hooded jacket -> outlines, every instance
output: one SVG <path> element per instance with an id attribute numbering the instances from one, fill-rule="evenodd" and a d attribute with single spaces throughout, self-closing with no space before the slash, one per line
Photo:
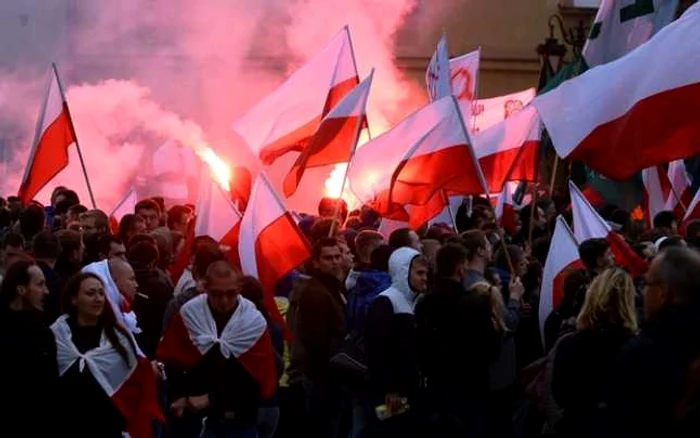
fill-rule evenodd
<path id="1" fill-rule="evenodd" d="M 397 393 L 402 396 L 411 398 L 418 391 L 419 378 L 416 348 L 416 337 L 414 307 L 418 294 L 411 289 L 409 279 L 412 263 L 415 258 L 420 256 L 419 252 L 411 248 L 404 247 L 395 251 L 389 261 L 389 273 L 392 279 L 391 287 L 379 294 L 370 306 L 366 321 L 365 336 L 368 363 L 372 389 L 379 399 L 390 393 Z"/>

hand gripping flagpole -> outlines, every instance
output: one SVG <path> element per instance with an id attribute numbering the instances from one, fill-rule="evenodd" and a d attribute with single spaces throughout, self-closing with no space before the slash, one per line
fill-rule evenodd
<path id="1" fill-rule="evenodd" d="M 458 114 L 465 138 L 467 139 L 468 147 L 477 172 L 483 190 L 487 198 L 493 215 L 496 216 L 495 208 L 491 203 L 491 198 L 488 186 L 477 158 L 474 152 L 473 144 L 465 124 L 462 112 L 458 102 L 455 96 L 451 95 L 452 100 Z M 507 263 L 512 277 L 515 277 L 515 270 L 506 244 L 505 239 L 501 238 L 501 241 Z"/>
<path id="2" fill-rule="evenodd" d="M 56 77 L 64 108 L 67 113 L 69 123 L 75 142 L 76 148 L 89 195 L 93 210 L 97 208 L 93 192 L 87 173 L 86 168 L 77 136 L 70 111 L 68 107 L 63 87 L 56 64 L 52 62 L 52 68 Z"/>

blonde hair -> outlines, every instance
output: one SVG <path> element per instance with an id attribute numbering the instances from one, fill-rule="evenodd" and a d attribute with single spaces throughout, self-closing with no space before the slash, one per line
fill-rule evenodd
<path id="1" fill-rule="evenodd" d="M 494 327 L 499 333 L 505 333 L 507 330 L 504 317 L 505 309 L 502 294 L 499 288 L 488 283 L 483 281 L 475 283 L 467 291 L 474 293 L 478 296 L 483 297 L 489 301 L 491 312 L 491 316 Z"/>
<path id="2" fill-rule="evenodd" d="M 577 318 L 577 330 L 586 330 L 605 324 L 620 325 L 632 332 L 636 332 L 638 327 L 635 306 L 635 289 L 633 281 L 629 274 L 618 268 L 608 268 L 597 276 L 588 288 L 583 306 Z"/>

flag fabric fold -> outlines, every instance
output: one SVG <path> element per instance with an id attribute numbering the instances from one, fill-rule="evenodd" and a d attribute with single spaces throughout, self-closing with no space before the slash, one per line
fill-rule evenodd
<path id="1" fill-rule="evenodd" d="M 310 137 L 317 131 L 321 121 L 335 105 L 359 83 L 349 31 L 347 25 L 328 45 L 294 73 L 281 85 L 233 123 L 233 130 L 241 136 L 253 153 L 261 159 L 264 164 L 271 164 L 278 158 L 292 151 L 303 151 Z"/>
<path id="2" fill-rule="evenodd" d="M 470 119 L 466 116 L 473 113 L 471 106 L 476 100 L 481 49 L 473 51 L 449 60 L 449 64 L 451 91 L 459 101 L 465 118 L 465 122 Z"/>
<path id="3" fill-rule="evenodd" d="M 626 241 L 618 234 L 612 230 L 610 226 L 593 208 L 588 201 L 575 184 L 569 181 L 573 219 L 573 230 L 576 240 L 580 243 L 593 238 L 601 238 L 605 239 L 610 243 L 610 247 L 617 264 L 628 269 L 632 276 L 636 277 L 644 274 L 648 268 L 647 262 L 638 256 Z"/>
<path id="4" fill-rule="evenodd" d="M 700 119 L 696 116 L 700 111 L 700 71 L 696 68 L 700 60 L 700 5 L 694 4 L 680 18 L 663 28 L 648 41 L 618 60 L 596 67 L 577 77 L 565 82 L 555 89 L 534 99 L 534 103 L 560 157 L 579 160 L 598 173 L 615 180 L 623 180 L 648 167 L 691 156 L 700 152 Z"/>
<path id="5" fill-rule="evenodd" d="M 663 167 L 658 165 L 642 170 L 642 177 L 644 188 L 644 207 L 647 224 L 651 230 L 653 227 L 653 221 L 656 215 L 665 210 L 667 200 L 672 191 L 670 182 L 668 176 Z"/>
<path id="6" fill-rule="evenodd" d="M 669 163 L 668 172 L 668 178 L 670 181 L 672 189 L 668 197 L 666 204 L 665 209 L 669 211 L 673 211 L 677 218 L 682 218 L 685 213 L 684 208 L 687 208 L 692 200 L 694 195 L 691 188 L 691 182 L 685 167 L 684 160 L 676 160 Z"/>
<path id="7" fill-rule="evenodd" d="M 131 185 L 109 214 L 110 227 L 112 234 L 117 235 L 119 234 L 119 224 L 122 218 L 127 214 L 133 214 L 135 206 L 138 201 L 136 190 Z"/>
<path id="8" fill-rule="evenodd" d="M 308 259 L 311 254 L 309 244 L 297 225 L 294 219 L 273 189 L 265 174 L 261 172 L 256 179 L 252 191 L 250 201 L 241 221 L 238 248 L 243 273 L 258 278 L 263 287 L 265 307 L 270 314 L 282 321 L 274 301 L 274 290 L 281 279 Z"/>
<path id="9" fill-rule="evenodd" d="M 360 130 L 367 126 L 366 117 L 366 108 L 373 76 L 373 72 L 348 94 L 329 112 L 320 124 L 318 131 L 311 137 L 307 145 L 297 159 L 284 180 L 283 187 L 285 196 L 289 197 L 295 193 L 306 169 L 347 162 L 358 141 Z"/>
<path id="10" fill-rule="evenodd" d="M 451 95 L 452 93 L 450 64 L 446 36 L 443 34 L 439 41 L 435 51 L 426 71 L 426 85 L 430 102 L 432 102 Z"/>
<path id="11" fill-rule="evenodd" d="M 19 190 L 18 196 L 24 204 L 28 203 L 59 173 L 69 164 L 69 155 L 68 148 L 76 142 L 76 136 L 68 107 L 62 92 L 55 66 L 51 70 L 48 88 L 38 117 L 36 133 Z"/>
<path id="12" fill-rule="evenodd" d="M 520 110 L 528 106 L 536 94 L 536 88 L 530 88 L 519 92 L 497 97 L 477 100 L 473 107 L 472 119 L 469 127 L 470 131 L 474 134 L 481 132 L 507 119 Z M 464 113 L 464 106 L 462 103 L 462 109 Z"/>
<path id="13" fill-rule="evenodd" d="M 268 399 L 273 395 L 277 387 L 276 364 L 266 320 L 253 303 L 238 295 L 238 306 L 221 332 L 217 334 L 216 323 L 207 302 L 208 298 L 206 294 L 202 294 L 187 302 L 173 318 L 163 335 L 157 351 L 156 357 L 165 364 L 188 370 L 197 365 L 212 348 L 218 348 L 225 359 L 234 357 L 251 377 L 259 384 L 261 399 Z"/>
<path id="14" fill-rule="evenodd" d="M 442 190 L 447 195 L 479 195 L 487 191 L 487 187 L 464 128 L 456 100 L 452 95 L 441 99 L 411 114 L 392 129 L 367 143 L 357 150 L 348 171 L 348 184 L 350 189 L 361 202 L 373 206 L 382 216 L 400 220 L 408 220 L 404 205 L 423 206 L 432 203 L 437 192 Z M 399 218 L 391 216 L 400 212 Z"/>
<path id="15" fill-rule="evenodd" d="M 563 297 L 563 285 L 567 275 L 573 270 L 583 268 L 578 251 L 578 243 L 571 230 L 561 215 L 556 220 L 556 225 L 552 236 L 550 248 L 543 269 L 541 291 L 539 305 L 539 318 L 540 332 L 544 337 L 544 326 L 547 318 L 551 312 L 559 306 Z"/>
<path id="16" fill-rule="evenodd" d="M 675 16 L 678 6 L 678 0 L 643 0 L 639 1 L 603 0 L 599 8 L 588 39 L 583 50 L 583 55 L 589 67 L 594 67 L 620 58 L 648 40 L 658 31 L 672 21 Z"/>
<path id="17" fill-rule="evenodd" d="M 128 358 L 127 364 L 103 332 L 98 347 L 82 354 L 72 341 L 72 332 L 67 321 L 68 315 L 62 315 L 51 327 L 56 343 L 59 374 L 62 376 L 78 362 L 81 371 L 87 368 L 101 389 L 107 394 L 126 421 L 128 434 L 133 438 L 148 438 L 152 436 L 153 420 L 164 421 L 158 402 L 157 383 L 149 361 L 144 357 L 140 357 L 134 351 L 135 341 L 120 333 L 116 334 Z"/>

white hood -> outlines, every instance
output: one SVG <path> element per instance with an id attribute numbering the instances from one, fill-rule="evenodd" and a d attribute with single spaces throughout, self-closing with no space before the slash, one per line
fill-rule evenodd
<path id="1" fill-rule="evenodd" d="M 394 308 L 394 313 L 406 313 L 413 314 L 414 306 L 417 295 L 411 288 L 409 284 L 409 279 L 411 264 L 413 259 L 422 255 L 417 250 L 407 247 L 402 247 L 393 252 L 389 260 L 389 273 L 392 279 L 392 286 L 379 295 L 389 298 Z"/>
<path id="2" fill-rule="evenodd" d="M 113 310 L 118 322 L 125 326 L 125 328 L 134 334 L 139 334 L 142 330 L 138 328 L 137 318 L 133 310 L 127 313 L 123 312 L 121 308 L 122 301 L 126 299 L 121 294 L 113 278 L 109 269 L 109 263 L 107 259 L 102 261 L 91 263 L 83 268 L 81 272 L 94 274 L 100 278 L 105 288 L 105 294 Z"/>

